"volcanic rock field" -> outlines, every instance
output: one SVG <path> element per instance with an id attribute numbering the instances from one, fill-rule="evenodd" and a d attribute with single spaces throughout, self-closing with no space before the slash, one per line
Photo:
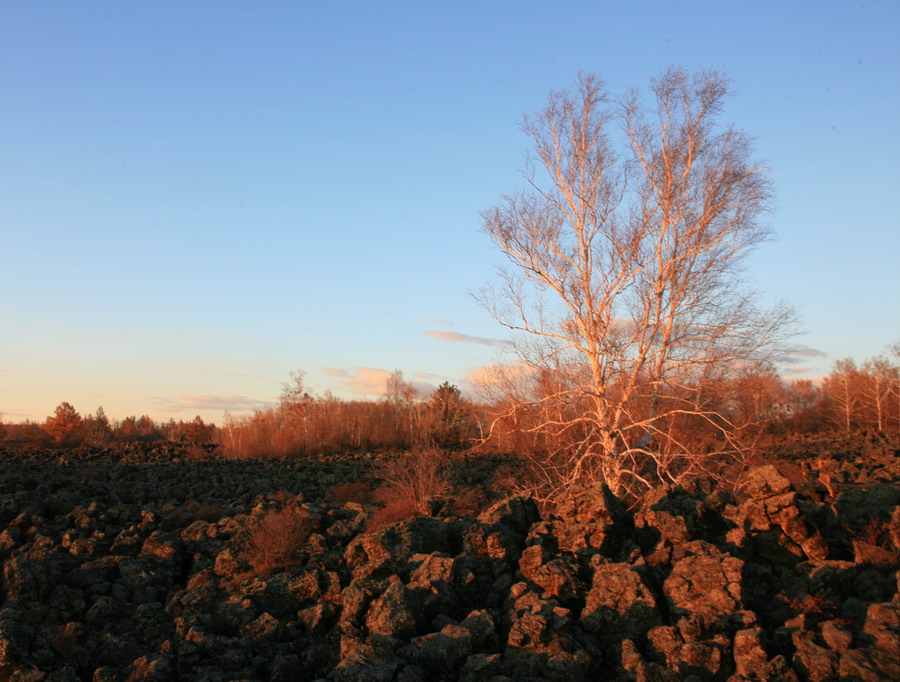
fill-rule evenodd
<path id="1" fill-rule="evenodd" d="M 431 505 L 432 514 L 374 526 L 379 506 L 368 493 L 379 484 L 379 467 L 392 454 L 237 461 L 172 443 L 130 443 L 113 447 L 31 451 L 11 446 L 0 450 L 0 681 L 235 680 L 494 680 L 900 680 L 900 486 L 899 442 L 873 436 L 844 442 L 834 437 L 791 442 L 747 473 L 744 486 L 729 491 L 703 478 L 681 487 L 658 489 L 631 505 L 599 486 L 574 489 L 552 509 L 502 491 L 493 474 L 512 465 L 504 458 L 449 454 L 444 465 L 453 486 Z M 274 544 L 288 510 L 305 538 L 287 565 L 260 561 L 260 529 L 271 529 Z M 247 540 L 256 528 L 256 555 Z"/>

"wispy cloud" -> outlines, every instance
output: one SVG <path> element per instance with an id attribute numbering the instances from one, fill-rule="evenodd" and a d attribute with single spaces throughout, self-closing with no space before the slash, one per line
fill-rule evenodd
<path id="1" fill-rule="evenodd" d="M 827 353 L 823 351 L 806 346 L 798 346 L 792 349 L 791 355 L 797 356 L 803 358 L 822 358 L 829 357 Z"/>
<path id="2" fill-rule="evenodd" d="M 455 324 L 451 321 L 446 320 L 439 318 L 427 318 L 429 322 L 436 324 L 453 326 Z"/>
<path id="3" fill-rule="evenodd" d="M 424 332 L 422 334 L 440 341 L 451 343 L 472 343 L 491 346 L 499 346 L 506 345 L 508 342 L 502 340 L 484 337 L 480 337 L 447 330 L 434 330 Z"/>
<path id="4" fill-rule="evenodd" d="M 172 413 L 210 410 L 217 411 L 227 411 L 241 412 L 268 407 L 275 403 L 237 395 L 221 396 L 193 395 L 176 398 L 152 397 L 150 399 L 157 403 L 161 412 L 174 412 Z"/>
<path id="5" fill-rule="evenodd" d="M 378 368 L 358 367 L 348 369 L 327 367 L 320 370 L 323 374 L 337 378 L 340 385 L 345 389 L 357 395 L 380 395 L 384 393 L 386 381 L 390 374 L 388 370 Z"/>
<path id="6" fill-rule="evenodd" d="M 0 409 L 0 422 L 5 418 L 15 417 L 22 419 L 29 419 L 33 417 L 33 415 L 29 413 L 20 412 L 14 411 L 9 411 Z"/>

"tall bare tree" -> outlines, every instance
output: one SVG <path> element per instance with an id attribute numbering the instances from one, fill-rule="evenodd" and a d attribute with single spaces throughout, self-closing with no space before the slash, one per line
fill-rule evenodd
<path id="1" fill-rule="evenodd" d="M 561 447 L 540 463 L 548 492 L 585 478 L 606 482 L 614 489 L 640 487 L 702 465 L 704 460 L 680 446 L 674 423 L 689 417 L 719 429 L 728 450 L 731 426 L 721 400 L 708 399 L 701 390 L 705 381 L 716 380 L 729 370 L 769 359 L 791 318 L 789 309 L 761 310 L 740 279 L 742 257 L 769 234 L 760 220 L 769 205 L 770 186 L 765 169 L 751 157 L 750 139 L 737 129 L 717 127 L 716 121 L 729 90 L 726 78 L 714 71 L 690 73 L 674 68 L 651 82 L 652 105 L 648 108 L 636 91 L 614 102 L 599 78 L 583 74 L 574 90 L 551 92 L 546 106 L 537 116 L 524 118 L 523 129 L 535 145 L 525 173 L 529 187 L 483 213 L 484 229 L 512 266 L 502 273 L 502 286 L 482 291 L 482 304 L 502 323 L 516 332 L 519 359 L 538 377 L 550 370 L 557 378 L 532 394 L 531 405 L 519 401 L 514 409 L 544 416 L 530 421 L 530 429 L 548 434 Z"/>

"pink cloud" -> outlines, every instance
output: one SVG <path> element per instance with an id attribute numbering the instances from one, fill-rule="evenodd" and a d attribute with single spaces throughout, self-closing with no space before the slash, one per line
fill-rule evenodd
<path id="1" fill-rule="evenodd" d="M 823 351 L 806 346 L 799 346 L 792 349 L 792 354 L 804 358 L 816 358 L 820 357 L 823 358 L 829 355 Z"/>
<path id="2" fill-rule="evenodd" d="M 473 336 L 449 330 L 433 330 L 424 332 L 423 335 L 428 336 L 437 340 L 452 343 L 474 343 L 483 345 L 496 346 L 506 345 L 507 342 L 497 339 Z"/>
<path id="3" fill-rule="evenodd" d="M 341 387 L 354 394 L 361 395 L 380 395 L 384 393 L 386 381 L 390 374 L 387 370 L 377 368 L 361 367 L 356 367 L 351 369 L 333 368 L 324 368 L 320 370 L 323 374 L 337 378 Z"/>
<path id="4" fill-rule="evenodd" d="M 225 396 L 193 395 L 176 398 L 151 397 L 151 399 L 159 405 L 159 410 L 163 412 L 193 412 L 206 410 L 243 412 L 268 407 L 275 403 L 253 399 L 245 396 L 231 395 Z"/>
<path id="5" fill-rule="evenodd" d="M 363 396 L 384 395 L 387 380 L 391 373 L 386 369 L 363 367 L 348 368 L 323 368 L 319 371 L 328 376 L 335 377 L 342 388 L 353 394 Z M 436 387 L 424 379 L 439 378 L 439 375 L 422 372 L 415 372 L 414 375 L 418 380 L 409 381 L 421 395 L 428 395 Z"/>

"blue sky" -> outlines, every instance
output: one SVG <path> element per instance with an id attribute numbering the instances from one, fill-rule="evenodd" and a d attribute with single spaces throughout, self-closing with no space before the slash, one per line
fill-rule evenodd
<path id="1" fill-rule="evenodd" d="M 527 140 L 517 127 L 523 113 L 539 110 L 550 89 L 571 86 L 580 70 L 597 72 L 618 94 L 671 66 L 723 69 L 737 89 L 723 117 L 756 137 L 756 151 L 771 167 L 778 197 L 771 223 L 776 236 L 749 259 L 750 276 L 766 300 L 786 299 L 801 311 L 809 353 L 796 375 L 820 377 L 838 357 L 872 357 L 900 337 L 900 230 L 896 198 L 900 189 L 900 3 L 892 2 L 330 2 L 0 2 L 0 370 L 0 410 L 6 420 L 43 419 L 64 399 L 86 413 L 102 405 L 109 415 L 220 419 L 225 407 L 237 411 L 274 401 L 290 370 L 302 369 L 312 390 L 372 396 L 393 368 L 425 387 L 447 380 L 462 385 L 478 367 L 497 361 L 504 332 L 466 293 L 490 281 L 500 257 L 480 231 L 480 212 L 520 185 Z"/>

